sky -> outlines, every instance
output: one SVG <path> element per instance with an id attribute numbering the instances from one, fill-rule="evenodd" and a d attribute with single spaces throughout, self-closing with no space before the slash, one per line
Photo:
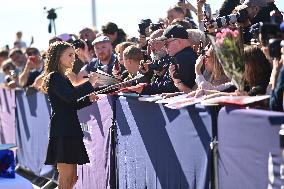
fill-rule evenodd
<path id="1" fill-rule="evenodd" d="M 23 31 L 23 39 L 29 46 L 32 35 L 34 38 L 34 42 L 33 46 L 37 47 L 41 50 L 46 50 L 48 47 L 48 40 L 55 35 L 52 33 L 48 33 L 48 26 L 49 22 L 46 11 L 56 7 L 57 18 L 55 21 L 56 25 L 57 35 L 64 33 L 72 33 L 77 34 L 83 27 L 93 27 L 92 20 L 92 5 L 91 0 L 13 0 L 9 0 L 1 5 L 0 18 L 1 18 L 0 47 L 4 47 L 7 43 L 11 48 L 15 39 L 15 35 L 17 31 Z M 179 0 L 100 0 L 96 0 L 96 26 L 99 30 L 102 25 L 110 21 L 116 23 L 120 29 L 121 28 L 130 36 L 138 36 L 138 24 L 141 19 L 150 18 L 153 22 L 157 22 L 159 17 L 166 17 L 166 12 L 169 7 L 175 5 Z M 207 0 L 214 11 L 221 7 L 222 1 L 220 0 Z M 283 0 L 276 0 L 276 4 L 280 10 L 284 11 L 284 4 Z M 195 4 L 196 0 L 189 0 L 190 3 Z"/>

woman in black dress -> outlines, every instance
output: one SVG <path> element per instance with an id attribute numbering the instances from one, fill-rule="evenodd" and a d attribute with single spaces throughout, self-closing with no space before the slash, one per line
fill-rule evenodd
<path id="1" fill-rule="evenodd" d="M 47 59 L 45 64 L 45 68 L 44 78 L 41 90 L 48 94 L 48 96 L 52 109 L 52 113 L 50 122 L 49 141 L 45 165 L 46 164 L 51 165 L 56 165 L 59 172 L 59 189 L 71 189 L 75 184 L 77 180 L 77 164 L 84 164 L 90 162 L 83 142 L 83 135 L 77 114 L 77 110 L 92 104 L 98 98 L 94 95 L 88 96 L 80 101 L 76 100 L 94 91 L 92 84 L 96 84 L 97 76 L 93 73 L 89 75 L 89 80 L 75 88 L 66 75 L 70 69 L 72 69 L 75 58 L 75 50 L 71 44 L 64 42 L 55 42 L 50 45 L 47 54 Z"/>

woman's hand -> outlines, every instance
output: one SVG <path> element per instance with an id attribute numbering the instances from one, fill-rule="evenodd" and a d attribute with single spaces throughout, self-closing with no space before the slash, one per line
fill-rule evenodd
<path id="1" fill-rule="evenodd" d="M 39 90 L 42 84 L 43 80 L 44 74 L 42 74 L 37 77 L 32 85 L 32 87 L 37 88 L 35 89 Z"/>
<path id="2" fill-rule="evenodd" d="M 202 73 L 201 72 L 201 68 L 204 62 L 205 56 L 201 55 L 200 55 L 196 61 L 195 68 L 195 74 L 197 75 L 201 75 Z"/>
<path id="3" fill-rule="evenodd" d="M 90 72 L 92 73 L 88 74 L 90 84 L 91 83 L 94 87 L 98 81 L 99 77 L 98 76 L 95 72 Z"/>
<path id="4" fill-rule="evenodd" d="M 205 95 L 205 90 L 203 89 L 198 89 L 198 91 L 197 89 L 194 97 L 196 98 L 200 98 L 200 97 Z"/>
<path id="5" fill-rule="evenodd" d="M 95 94 L 91 94 L 90 96 L 89 94 L 89 98 L 91 102 L 94 102 L 99 100 L 99 96 Z"/>
<path id="6" fill-rule="evenodd" d="M 246 91 L 242 91 L 236 90 L 234 95 L 237 96 L 248 96 L 248 93 Z"/>
<path id="7" fill-rule="evenodd" d="M 195 97 L 196 92 L 198 90 L 196 90 L 194 91 L 193 91 L 187 94 L 187 97 Z"/>

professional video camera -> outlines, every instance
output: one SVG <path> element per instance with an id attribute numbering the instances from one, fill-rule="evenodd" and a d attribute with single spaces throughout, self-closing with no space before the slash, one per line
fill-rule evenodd
<path id="1" fill-rule="evenodd" d="M 205 26 L 209 32 L 216 29 L 234 25 L 236 23 L 245 23 L 249 18 L 248 13 L 246 9 L 242 9 L 240 10 L 236 14 L 232 14 L 221 17 L 219 17 L 215 19 L 208 20 L 205 22 Z"/>
<path id="2" fill-rule="evenodd" d="M 151 19 L 142 19 L 140 23 L 138 24 L 139 28 L 139 30 L 138 30 L 140 34 L 141 35 L 147 36 L 146 35 L 147 32 L 146 31 L 148 27 L 149 27 L 152 22 Z"/>

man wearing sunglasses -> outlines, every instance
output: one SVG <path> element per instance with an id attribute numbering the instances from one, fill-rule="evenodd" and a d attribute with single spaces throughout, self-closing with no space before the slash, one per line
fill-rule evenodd
<path id="1" fill-rule="evenodd" d="M 43 61 L 40 55 L 40 53 L 38 49 L 33 47 L 28 47 L 30 48 L 27 48 L 25 53 L 27 60 L 27 62 L 22 72 L 19 76 L 19 85 L 22 87 L 27 87 L 33 84 L 33 83 L 38 76 L 42 73 L 43 69 Z"/>
<path id="2" fill-rule="evenodd" d="M 178 78 L 171 79 L 168 69 L 166 72 L 161 82 L 142 85 L 131 87 L 129 89 L 130 91 L 134 91 L 141 94 L 156 94 L 176 92 L 180 90 L 176 87 L 178 83 L 173 83 L 176 82 L 182 83 L 191 89 L 195 84 L 195 64 L 197 57 L 196 53 L 194 51 L 190 46 L 188 39 L 188 34 L 186 30 L 182 26 L 178 25 L 172 25 L 165 29 L 162 36 L 155 39 L 155 40 L 164 41 L 164 46 L 167 52 L 170 57 L 171 62 L 176 65 L 176 70 Z"/>

